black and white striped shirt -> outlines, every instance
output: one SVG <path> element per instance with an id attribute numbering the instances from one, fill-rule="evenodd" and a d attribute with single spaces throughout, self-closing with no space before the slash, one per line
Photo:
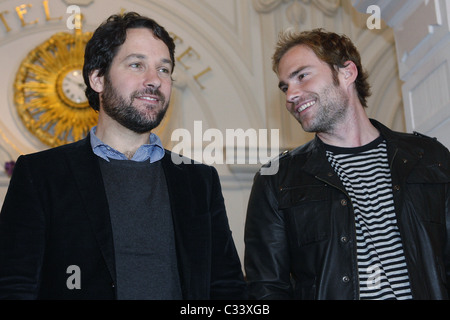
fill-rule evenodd
<path id="1" fill-rule="evenodd" d="M 355 215 L 358 268 L 360 284 L 360 299 L 396 299 L 401 300 L 412 299 L 408 275 L 400 233 L 398 229 L 393 199 L 391 175 L 387 155 L 387 145 L 381 136 L 368 145 L 356 148 L 340 148 L 326 145 L 328 159 L 331 165 L 340 178 L 351 200 Z"/>

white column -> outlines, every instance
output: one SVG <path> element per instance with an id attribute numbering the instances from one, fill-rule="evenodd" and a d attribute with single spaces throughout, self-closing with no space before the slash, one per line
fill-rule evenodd
<path id="1" fill-rule="evenodd" d="M 394 31 L 395 36 L 400 78 L 403 82 L 403 94 L 407 132 L 417 131 L 437 138 L 448 147 L 450 147 L 450 35 L 450 0 L 352 0 L 352 4 L 358 11 L 366 13 L 369 6 L 375 5 L 380 9 L 381 17 Z"/>

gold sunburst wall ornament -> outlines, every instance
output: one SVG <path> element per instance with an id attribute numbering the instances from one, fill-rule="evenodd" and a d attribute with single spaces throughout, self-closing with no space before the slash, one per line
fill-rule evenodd
<path id="1" fill-rule="evenodd" d="M 97 123 L 97 113 L 90 107 L 85 95 L 85 86 L 82 74 L 85 47 L 93 32 L 84 32 L 79 28 L 72 33 L 62 32 L 57 33 L 31 51 L 22 62 L 17 72 L 14 87 L 14 101 L 19 115 L 25 126 L 38 138 L 44 143 L 52 147 L 79 140 L 87 135 L 89 129 Z"/>

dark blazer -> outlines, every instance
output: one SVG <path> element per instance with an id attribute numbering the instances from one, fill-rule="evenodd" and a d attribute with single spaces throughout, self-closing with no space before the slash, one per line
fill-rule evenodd
<path id="1" fill-rule="evenodd" d="M 81 141 L 18 158 L 0 216 L 0 299 L 116 299 L 116 284 L 113 238 L 107 200 L 97 156 L 92 152 L 89 136 Z M 241 266 L 230 231 L 219 179 L 217 172 L 213 167 L 200 164 L 176 164 L 172 161 L 170 152 L 166 150 L 162 163 L 167 183 L 172 213 L 182 293 L 184 299 L 245 299 L 246 286 L 243 277 Z M 70 289 L 67 283 L 74 271 L 68 268 L 74 265 L 79 267 L 81 289 Z"/>

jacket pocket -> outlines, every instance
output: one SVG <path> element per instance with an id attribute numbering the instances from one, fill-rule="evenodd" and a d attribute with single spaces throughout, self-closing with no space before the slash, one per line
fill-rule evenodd
<path id="1" fill-rule="evenodd" d="M 430 183 L 434 184 L 439 183 L 450 183 L 450 170 L 444 167 L 438 163 L 432 164 L 425 166 L 419 166 L 415 167 L 413 171 L 409 175 L 406 181 L 413 184 L 415 183 L 424 184 Z"/>
<path id="2" fill-rule="evenodd" d="M 316 282 L 317 281 L 315 277 L 302 281 L 297 281 L 293 280 L 294 282 L 294 299 L 297 300 L 316 300 L 317 295 L 316 293 L 317 289 Z"/>
<path id="3" fill-rule="evenodd" d="M 279 205 L 279 209 L 283 209 L 315 202 L 321 202 L 327 200 L 327 196 L 325 190 L 325 186 L 309 185 L 304 186 L 296 187 L 287 187 L 282 189 L 280 193 Z"/>
<path id="4" fill-rule="evenodd" d="M 299 246 L 303 246 L 315 243 L 329 238 L 330 234 L 330 206 L 328 192 L 327 188 L 323 185 L 308 185 L 306 186 L 294 187 L 282 189 L 280 193 L 279 208 L 284 214 L 287 223 L 288 231 L 291 236 L 292 241 Z"/>
<path id="5" fill-rule="evenodd" d="M 445 224 L 445 205 L 447 197 L 447 187 L 450 182 L 450 172 L 443 167 L 436 164 L 437 165 L 420 166 L 416 167 L 409 175 L 406 180 L 406 186 L 407 190 L 404 193 L 406 198 L 405 205 L 423 221 L 442 225 Z"/>

